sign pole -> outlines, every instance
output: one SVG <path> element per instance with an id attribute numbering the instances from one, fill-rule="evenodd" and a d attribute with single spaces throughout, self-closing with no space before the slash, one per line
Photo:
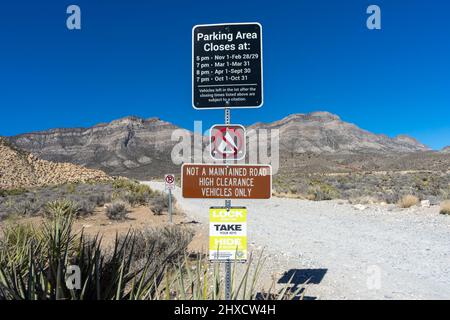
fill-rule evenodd
<path id="1" fill-rule="evenodd" d="M 171 174 L 166 174 L 164 178 L 165 184 L 165 190 L 168 191 L 168 201 L 169 221 L 172 225 L 173 221 L 172 216 L 173 215 L 172 202 L 172 189 L 176 188 L 175 187 L 175 175 Z"/>
<path id="2" fill-rule="evenodd" d="M 169 191 L 169 219 L 170 223 L 173 223 L 172 214 L 172 191 L 171 189 L 167 190 Z"/>
<path id="3" fill-rule="evenodd" d="M 225 264 L 226 273 L 225 286 L 226 284 L 225 291 L 225 300 L 231 300 L 231 263 L 230 259 L 228 259 Z"/>
<path id="4" fill-rule="evenodd" d="M 225 300 L 231 300 L 231 262 L 229 258 L 225 263 Z M 229 108 L 225 108 L 225 124 L 228 125 L 231 123 L 231 112 Z M 226 199 L 225 202 L 225 206 L 227 209 L 227 211 L 230 211 L 231 205 L 231 199 Z"/>

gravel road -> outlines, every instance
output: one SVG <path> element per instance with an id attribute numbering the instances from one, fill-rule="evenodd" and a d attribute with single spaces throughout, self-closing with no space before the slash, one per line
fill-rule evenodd
<path id="1" fill-rule="evenodd" d="M 329 201 L 317 202 L 294 199 L 274 198 L 268 201 L 260 200 L 232 201 L 233 205 L 244 205 L 248 207 L 248 236 L 250 247 L 256 250 L 264 247 L 268 256 L 266 277 L 288 271 L 295 272 L 295 279 L 299 281 L 306 277 L 312 277 L 312 283 L 307 287 L 306 295 L 312 298 L 323 299 L 450 299 L 450 217 L 438 215 L 439 207 L 406 209 L 399 209 L 392 206 L 371 205 L 361 211 L 344 201 Z M 208 207 L 222 205 L 222 200 L 182 199 L 179 187 L 174 193 L 180 206 L 190 218 L 200 222 L 206 228 L 208 224 Z M 163 182 L 147 182 L 152 188 L 163 190 Z"/>

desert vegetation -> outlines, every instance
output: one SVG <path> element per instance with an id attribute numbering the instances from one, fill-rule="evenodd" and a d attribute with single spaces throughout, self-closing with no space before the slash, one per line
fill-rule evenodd
<path id="1" fill-rule="evenodd" d="M 43 224 L 37 227 L 25 224 L 4 224 L 0 239 L 0 300 L 123 300 L 182 299 L 224 299 L 224 281 L 219 264 L 211 264 L 202 256 L 190 259 L 186 253 L 186 248 L 192 237 L 192 233 L 189 229 L 177 226 L 141 231 L 130 230 L 126 235 L 117 236 L 112 247 L 104 247 L 100 236 L 88 237 L 81 233 L 74 233 L 72 227 L 75 217 L 73 213 L 64 213 L 55 209 L 54 214 L 46 216 Z M 256 262 L 250 261 L 243 272 L 236 272 L 236 266 L 233 267 L 232 292 L 232 299 L 286 299 L 298 296 L 300 289 L 292 293 L 288 285 L 275 292 L 259 293 L 256 285 L 261 272 L 263 261 L 260 257 Z M 79 269 L 80 276 L 77 290 L 76 281 L 65 275 L 70 275 L 75 266 Z"/>
<path id="2" fill-rule="evenodd" d="M 398 205 L 399 207 L 404 208 L 409 208 L 418 204 L 419 202 L 419 198 L 413 195 L 405 195 L 399 200 Z"/>
<path id="3" fill-rule="evenodd" d="M 450 215 L 450 200 L 446 200 L 441 203 L 440 210 L 440 214 L 449 215 Z"/>
<path id="4" fill-rule="evenodd" d="M 437 172 L 398 172 L 392 171 L 390 172 L 364 172 L 325 174 L 310 174 L 280 173 L 274 177 L 274 189 L 277 194 L 306 199 L 316 200 L 346 199 L 354 202 L 361 202 L 361 201 L 378 203 L 382 202 L 390 204 L 396 204 L 400 203 L 403 197 L 409 195 L 417 197 L 418 201 L 423 200 L 429 200 L 432 205 L 436 205 L 450 196 L 450 174 L 447 172 L 435 171 Z"/>
<path id="5" fill-rule="evenodd" d="M 146 185 L 141 184 L 135 181 L 123 178 L 125 179 L 117 179 L 113 182 L 97 183 L 75 183 L 37 188 L 27 189 L 3 190 L 0 195 L 0 220 L 10 216 L 26 217 L 35 216 L 40 216 L 57 210 L 74 213 L 78 217 L 87 216 L 94 213 L 95 210 L 100 207 L 115 208 L 116 211 L 118 207 L 117 203 L 125 203 L 127 207 L 133 208 L 139 206 L 148 206 L 156 214 L 161 214 L 168 209 L 168 203 L 167 196 L 160 192 L 152 189 Z M 112 213 L 111 218 L 119 217 Z"/>
<path id="6" fill-rule="evenodd" d="M 123 220 L 127 217 L 128 211 L 127 205 L 125 202 L 118 200 L 120 201 L 115 201 L 110 204 L 106 205 L 106 215 L 107 215 L 109 219 L 116 220 Z"/>

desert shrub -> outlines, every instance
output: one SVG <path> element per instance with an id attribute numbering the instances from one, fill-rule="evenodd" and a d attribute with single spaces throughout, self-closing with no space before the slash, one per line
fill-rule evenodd
<path id="1" fill-rule="evenodd" d="M 389 204 L 394 204 L 398 203 L 400 199 L 398 193 L 390 192 L 386 192 L 388 193 L 384 193 L 382 198 L 383 198 L 384 201 Z"/>
<path id="2" fill-rule="evenodd" d="M 168 211 L 169 205 L 169 197 L 167 194 L 163 193 L 157 193 L 151 200 L 149 205 L 152 212 L 156 215 L 161 215 L 164 211 Z M 175 197 L 172 196 L 172 203 L 173 213 L 176 213 L 174 209 L 175 207 L 176 201 Z"/>
<path id="3" fill-rule="evenodd" d="M 102 193 L 98 194 L 91 195 L 88 197 L 88 201 L 94 204 L 99 207 L 102 206 L 111 201 L 111 195 L 109 195 L 106 193 Z"/>
<path id="4" fill-rule="evenodd" d="M 419 198 L 413 195 L 405 195 L 399 200 L 398 205 L 399 207 L 404 208 L 409 208 L 418 204 L 419 202 Z"/>
<path id="5" fill-rule="evenodd" d="M 59 216 L 76 216 L 79 214 L 80 210 L 79 204 L 71 200 L 65 199 L 61 199 L 59 200 L 51 201 L 46 204 L 44 210 L 45 214 L 50 217 Z"/>
<path id="6" fill-rule="evenodd" d="M 70 193 L 75 193 L 77 189 L 76 186 L 76 184 L 72 183 L 71 183 L 67 185 L 67 192 Z"/>
<path id="7" fill-rule="evenodd" d="M 125 189 L 133 187 L 134 184 L 139 182 L 135 181 L 133 181 L 129 179 L 121 178 L 113 181 L 113 188 L 116 189 Z"/>
<path id="8" fill-rule="evenodd" d="M 94 184 L 82 183 L 74 184 L 56 185 L 38 188 L 21 193 L 13 191 L 13 195 L 8 195 L 4 197 L 0 197 L 0 216 L 4 218 L 10 215 L 24 215 L 31 216 L 41 214 L 45 214 L 45 208 L 47 203 L 59 200 L 64 199 L 77 203 L 80 208 L 79 215 L 86 215 L 94 212 L 95 207 L 102 206 L 106 203 L 111 202 L 113 187 L 111 183 L 100 183 Z"/>
<path id="9" fill-rule="evenodd" d="M 312 181 L 310 187 L 308 191 L 309 199 L 311 199 L 315 201 L 330 200 L 335 199 L 339 197 L 339 193 L 337 189 L 334 187 L 328 184 L 324 183 L 319 183 Z"/>
<path id="10" fill-rule="evenodd" d="M 132 244 L 134 248 L 126 247 L 126 251 L 130 251 L 129 255 L 137 261 L 148 258 L 150 252 L 155 263 L 161 263 L 164 261 L 171 264 L 176 263 L 178 259 L 183 257 L 189 244 L 193 237 L 193 233 L 192 229 L 178 226 L 167 226 L 163 228 L 148 229 L 141 231 L 135 231 L 135 240 Z M 121 236 L 119 239 L 119 244 L 123 242 L 126 236 Z"/>
<path id="11" fill-rule="evenodd" d="M 96 202 L 95 202 L 84 200 L 77 202 L 78 208 L 78 216 L 86 216 L 94 213 L 95 210 L 97 206 Z"/>
<path id="12" fill-rule="evenodd" d="M 25 193 L 28 192 L 27 190 L 23 188 L 18 188 L 20 189 L 0 189 L 0 197 L 5 197 L 9 196 L 20 195 Z"/>
<path id="13" fill-rule="evenodd" d="M 31 199 L 22 198 L 23 200 L 19 202 L 12 204 L 12 208 L 11 209 L 12 213 L 19 215 L 28 216 L 33 216 L 39 213 L 41 209 L 41 204 L 35 200 Z"/>
<path id="14" fill-rule="evenodd" d="M 140 205 L 147 205 L 155 194 L 155 192 L 148 186 L 135 181 L 130 180 L 126 179 L 118 179 L 113 182 L 113 187 L 115 191 L 113 195 L 113 199 L 126 201 L 128 203 L 133 207 Z"/>
<path id="15" fill-rule="evenodd" d="M 123 220 L 127 217 L 128 211 L 126 203 L 122 201 L 115 201 L 110 204 L 106 205 L 106 214 L 109 219 L 116 220 Z"/>
<path id="16" fill-rule="evenodd" d="M 116 194 L 115 198 L 120 199 L 128 203 L 131 207 L 135 207 L 142 204 L 146 204 L 148 200 L 147 200 L 143 194 L 139 194 L 135 192 L 129 191 L 124 191 L 126 192 L 121 192 L 117 194 Z"/>
<path id="17" fill-rule="evenodd" d="M 450 200 L 446 200 L 441 203 L 440 210 L 440 214 L 446 215 L 450 215 Z"/>

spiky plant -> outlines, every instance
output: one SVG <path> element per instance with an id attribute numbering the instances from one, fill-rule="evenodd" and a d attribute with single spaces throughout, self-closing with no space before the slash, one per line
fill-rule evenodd
<path id="1" fill-rule="evenodd" d="M 89 239 L 82 234 L 78 235 L 72 233 L 73 215 L 58 214 L 53 216 L 45 221 L 42 227 L 35 232 L 39 241 L 31 241 L 30 237 L 17 242 L 18 246 L 13 246 L 6 244 L 4 239 L 11 239 L 15 227 L 8 230 L 0 245 L 0 299 L 29 299 L 33 300 L 62 299 L 149 299 L 153 298 L 161 280 L 165 264 L 176 252 L 168 252 L 165 259 L 155 266 L 151 257 L 155 246 L 148 246 L 147 255 L 139 261 L 135 261 L 134 254 L 137 232 L 131 231 L 119 241 L 118 236 L 111 251 L 102 249 L 100 236 Z M 66 283 L 67 269 L 72 265 L 79 266 L 81 273 L 81 290 L 69 289 Z M 16 255 L 15 259 L 11 259 L 12 254 Z"/>
<path id="2" fill-rule="evenodd" d="M 75 202 L 71 200 L 65 199 L 58 199 L 60 200 L 51 201 L 46 204 L 44 208 L 44 213 L 45 211 L 46 215 L 53 216 L 63 215 L 68 216 L 75 216 L 79 214 L 80 209 L 79 205 Z"/>
<path id="3" fill-rule="evenodd" d="M 218 263 L 211 263 L 202 256 L 192 260 L 185 255 L 187 245 L 192 237 L 192 233 L 170 227 L 166 228 L 161 231 L 139 232 L 131 230 L 124 236 L 117 236 L 111 249 L 105 248 L 102 244 L 100 235 L 89 239 L 83 233 L 75 234 L 71 231 L 75 215 L 56 210 L 54 215 L 48 216 L 42 226 L 35 228 L 18 224 L 4 229 L 3 236 L 0 240 L 0 300 L 8 299 L 21 300 L 123 300 L 180 299 L 199 300 L 224 299 L 225 295 L 223 275 L 220 270 L 222 265 Z M 246 266 L 234 263 L 232 270 L 231 299 L 290 299 L 297 296 L 299 291 L 292 292 L 288 286 L 275 292 L 273 288 L 265 295 L 258 295 L 256 288 L 262 270 L 263 260 L 261 255 L 255 265 L 251 256 Z M 80 288 L 73 289 L 66 283 L 68 271 L 75 264 L 80 270 Z"/>

